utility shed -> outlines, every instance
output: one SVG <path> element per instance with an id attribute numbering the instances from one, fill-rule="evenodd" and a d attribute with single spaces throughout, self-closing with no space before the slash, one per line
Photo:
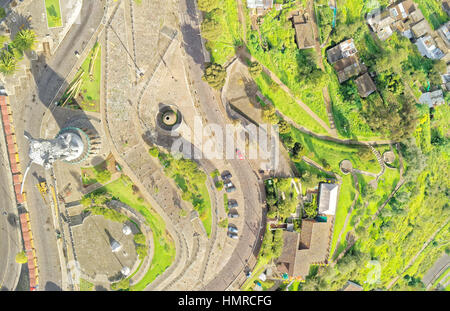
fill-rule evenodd
<path id="1" fill-rule="evenodd" d="M 376 86 L 375 84 L 368 73 L 366 73 L 355 79 L 355 80 L 358 90 L 360 96 L 364 98 L 368 97 L 371 94 L 376 91 Z"/>

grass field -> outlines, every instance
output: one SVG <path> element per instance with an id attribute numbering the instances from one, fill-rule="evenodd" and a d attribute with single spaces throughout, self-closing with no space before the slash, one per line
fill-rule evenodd
<path id="1" fill-rule="evenodd" d="M 94 287 L 94 284 L 82 278 L 80 278 L 80 291 L 93 291 Z"/>
<path id="2" fill-rule="evenodd" d="M 45 4 L 47 20 L 47 24 L 49 28 L 61 27 L 62 25 L 62 18 L 61 13 L 60 4 L 59 0 L 45 0 Z"/>
<path id="3" fill-rule="evenodd" d="M 240 45 L 242 34 L 241 26 L 239 23 L 237 7 L 237 2 L 234 0 L 221 0 L 221 7 L 223 10 L 223 14 L 213 16 L 214 19 L 220 24 L 222 31 L 221 35 L 215 40 L 206 42 L 206 47 L 210 53 L 212 62 L 217 63 L 222 65 L 232 57 L 235 53 L 235 46 Z"/>
<path id="4" fill-rule="evenodd" d="M 136 284 L 130 287 L 130 290 L 137 291 L 141 291 L 159 275 L 165 271 L 172 263 L 175 257 L 175 247 L 172 238 L 166 230 L 164 221 L 153 209 L 147 202 L 139 200 L 139 195 L 133 193 L 132 186 L 132 182 L 126 177 L 122 176 L 121 178 L 97 190 L 98 192 L 102 192 L 106 191 L 141 214 L 143 215 L 153 234 L 154 248 L 154 253 L 151 265 L 144 277 Z"/>
<path id="5" fill-rule="evenodd" d="M 326 130 L 315 120 L 298 105 L 288 94 L 272 81 L 268 75 L 261 71 L 261 74 L 255 77 L 255 81 L 263 95 L 268 98 L 279 111 L 291 119 L 297 124 L 306 128 L 316 133 L 321 134 L 327 134 Z"/>
<path id="6" fill-rule="evenodd" d="M 203 203 L 205 207 L 202 211 L 202 212 L 199 216 L 199 217 L 202 222 L 208 236 L 209 238 L 211 233 L 212 219 L 211 202 L 206 183 L 199 188 L 199 192 L 204 201 Z"/>
<path id="7" fill-rule="evenodd" d="M 70 88 L 79 78 L 81 75 L 82 83 L 76 98 L 68 100 L 67 105 L 69 108 L 80 109 L 87 111 L 98 112 L 100 111 L 100 98 L 101 76 L 101 47 L 97 42 L 82 64 L 80 69 L 59 102 L 63 103 L 67 97 Z M 93 67 L 92 76 L 89 75 L 90 64 L 97 48 L 98 50 Z"/>

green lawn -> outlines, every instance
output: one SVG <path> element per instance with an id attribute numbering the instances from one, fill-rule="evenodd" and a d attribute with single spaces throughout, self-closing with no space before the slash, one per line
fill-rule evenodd
<path id="1" fill-rule="evenodd" d="M 60 5 L 59 0 L 45 0 L 46 13 L 47 17 L 47 24 L 49 28 L 60 27 L 62 26 L 62 21 Z"/>
<path id="2" fill-rule="evenodd" d="M 313 132 L 320 134 L 327 134 L 326 130 L 297 104 L 288 94 L 272 81 L 268 75 L 263 72 L 254 78 L 255 81 L 263 95 L 268 98 L 279 111 L 291 119 L 297 124 L 304 127 Z"/>
<path id="3" fill-rule="evenodd" d="M 101 46 L 97 43 L 96 43 L 82 64 L 80 69 L 59 102 L 63 104 L 68 95 L 69 88 L 79 79 L 81 75 L 82 84 L 77 95 L 78 95 L 76 99 L 69 99 L 66 105 L 71 108 L 80 109 L 87 111 L 98 112 L 100 111 L 100 99 L 101 77 Z M 93 65 L 92 76 L 89 75 L 90 64 L 95 54 L 97 54 Z M 98 53 L 96 53 L 96 49 L 98 49 Z"/>
<path id="4" fill-rule="evenodd" d="M 206 47 L 210 53 L 211 57 L 211 62 L 217 63 L 222 65 L 232 57 L 235 53 L 235 46 L 240 45 L 242 34 L 241 26 L 239 23 L 237 7 L 237 2 L 234 0 L 221 0 L 220 8 L 223 10 L 223 14 L 216 14 L 211 17 L 220 24 L 222 31 L 219 37 L 215 41 L 206 41 Z"/>
<path id="5" fill-rule="evenodd" d="M 113 195 L 113 197 L 128 205 L 142 215 L 143 215 L 153 234 L 154 252 L 150 268 L 142 279 L 136 284 L 130 287 L 130 290 L 137 291 L 141 291 L 159 275 L 165 271 L 172 263 L 175 257 L 175 247 L 172 238 L 166 230 L 164 221 L 147 202 L 139 200 L 138 194 L 133 194 L 132 183 L 127 177 L 122 176 L 121 178 L 103 187 L 95 192 L 107 192 Z"/>
<path id="6" fill-rule="evenodd" d="M 94 287 L 94 284 L 82 278 L 80 278 L 80 291 L 93 291 Z"/>
<path id="7" fill-rule="evenodd" d="M 206 183 L 199 188 L 199 192 L 204 201 L 203 203 L 205 208 L 204 208 L 199 216 L 199 217 L 202 222 L 208 237 L 210 237 L 211 231 L 212 222 L 211 207 L 211 202 Z"/>

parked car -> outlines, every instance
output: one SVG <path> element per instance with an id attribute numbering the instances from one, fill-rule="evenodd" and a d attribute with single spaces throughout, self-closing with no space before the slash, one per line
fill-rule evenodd
<path id="1" fill-rule="evenodd" d="M 236 212 L 229 212 L 228 215 L 229 218 L 238 218 L 239 216 L 240 215 Z"/>
<path id="2" fill-rule="evenodd" d="M 229 225 L 228 227 L 228 231 L 236 234 L 238 233 L 238 229 L 235 227 Z"/>
<path id="3" fill-rule="evenodd" d="M 234 233 L 230 232 L 229 233 L 228 231 L 227 236 L 234 239 L 238 239 L 238 235 Z"/>
<path id="4" fill-rule="evenodd" d="M 227 193 L 230 193 L 235 191 L 236 189 L 236 187 L 234 186 L 230 186 L 232 187 L 227 187 L 226 190 Z"/>
<path id="5" fill-rule="evenodd" d="M 226 181 L 224 184 L 225 187 L 228 188 L 233 186 L 233 183 L 230 181 Z"/>
<path id="6" fill-rule="evenodd" d="M 229 200 L 228 203 L 228 208 L 231 208 L 229 209 L 233 208 L 238 207 L 238 204 L 236 200 Z"/>
<path id="7" fill-rule="evenodd" d="M 228 172 L 224 174 L 222 174 L 222 180 L 227 180 L 231 179 L 232 175 L 232 174 Z"/>

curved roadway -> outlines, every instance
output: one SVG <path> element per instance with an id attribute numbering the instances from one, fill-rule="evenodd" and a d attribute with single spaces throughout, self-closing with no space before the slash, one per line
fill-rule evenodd
<path id="1" fill-rule="evenodd" d="M 260 233 L 263 209 L 259 191 L 259 186 L 257 176 L 251 167 L 248 161 L 238 160 L 228 160 L 234 174 L 234 180 L 238 181 L 237 186 L 239 190 L 244 192 L 244 199 L 245 219 L 244 226 L 240 231 L 238 243 L 229 260 L 222 269 L 202 290 L 223 290 L 228 289 L 233 282 L 238 276 L 243 274 L 244 268 L 248 265 L 247 261 L 252 257 L 252 253 L 257 254 L 260 246 Z M 195 0 L 180 0 L 180 11 L 181 19 L 185 24 L 181 24 L 181 29 L 185 48 L 187 56 L 189 75 L 196 93 L 202 112 L 209 123 L 216 124 L 225 129 L 225 118 L 220 112 L 220 103 L 209 86 L 202 79 L 204 58 L 199 28 L 198 16 L 195 4 Z"/>

